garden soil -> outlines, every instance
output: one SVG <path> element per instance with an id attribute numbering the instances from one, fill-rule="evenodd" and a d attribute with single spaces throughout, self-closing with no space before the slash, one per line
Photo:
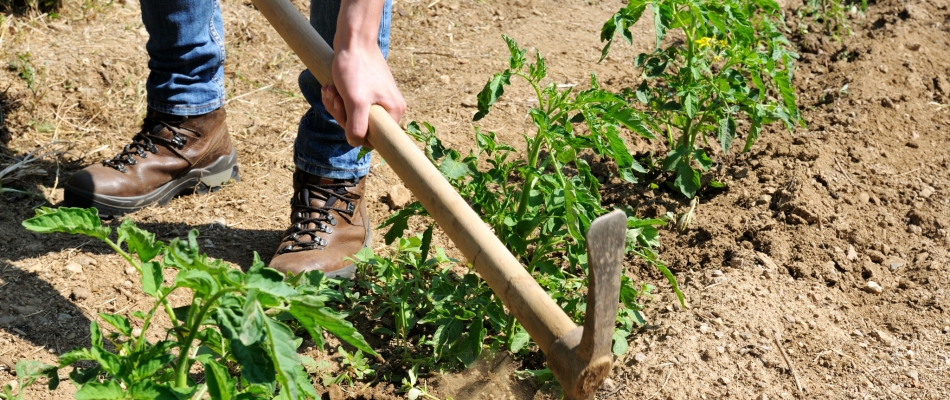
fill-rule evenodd
<path id="1" fill-rule="evenodd" d="M 632 336 L 628 353 L 618 358 L 597 399 L 775 398 L 950 399 L 950 154 L 950 12 L 947 0 L 873 0 L 865 13 L 847 14 L 853 33 L 837 40 L 822 32 L 822 25 L 795 16 L 799 3 L 783 3 L 790 36 L 800 55 L 794 81 L 807 126 L 792 133 L 773 125 L 749 153 L 719 154 L 710 175 L 727 188 L 701 195 L 692 225 L 684 232 L 663 228 L 661 254 L 675 273 L 689 305 L 681 308 L 661 274 L 629 258 L 625 273 L 656 288 L 643 313 L 648 323 Z M 0 170 L 31 153 L 45 156 L 12 170 L 2 186 L 33 194 L 0 193 L 0 384 L 15 380 L 10 366 L 20 359 L 54 362 L 56 355 L 89 343 L 89 322 L 102 312 L 127 314 L 150 305 L 133 270 L 104 246 L 88 238 L 31 234 L 19 225 L 37 207 L 62 202 L 62 181 L 80 168 L 116 154 L 136 131 L 145 112 L 146 38 L 136 1 L 67 0 L 59 16 L 5 13 L 0 24 L 0 56 L 7 69 L 0 72 L 2 118 Z M 652 24 L 637 24 L 634 45 L 616 44 L 611 55 L 600 64 L 599 27 L 623 2 L 550 0 L 395 0 L 390 62 L 410 107 L 403 121 L 430 121 L 446 144 L 465 150 L 473 147 L 475 96 L 489 76 L 507 65 L 503 33 L 547 57 L 551 82 L 586 88 L 592 71 L 607 88 L 619 90 L 639 82 L 632 56 L 652 49 Z M 298 120 L 307 107 L 295 84 L 302 65 L 248 1 L 222 1 L 228 60 L 225 67 L 228 121 L 240 158 L 242 181 L 207 196 L 180 196 L 165 207 L 149 207 L 129 217 L 166 241 L 198 228 L 202 246 L 213 257 L 248 267 L 256 251 L 267 261 L 288 222 L 293 142 Z M 542 364 L 498 353 L 463 371 L 420 378 L 436 397 L 462 399 L 550 399 L 559 396 L 556 387 L 518 378 L 517 370 Z M 632 206 L 645 218 L 687 211 L 689 202 L 665 189 L 623 183 L 603 164 L 604 198 L 613 206 Z M 478 126 L 517 146 L 532 127 L 525 113 L 533 104 L 529 89 L 517 83 Z M 401 189 L 392 170 L 377 156 L 370 173 L 366 198 L 375 224 L 389 215 Z M 328 398 L 402 399 L 397 386 L 368 382 L 328 390 L 314 380 Z M 28 390 L 28 398 L 71 398 L 75 390 L 67 383 L 50 395 L 41 384 Z M 631 135 L 627 144 L 639 157 L 662 148 Z M 336 351 L 319 352 L 308 339 L 300 353 L 337 363 Z M 393 346 L 369 335 L 384 356 L 394 353 Z M 451 243 L 440 233 L 435 242 L 462 259 Z M 399 366 L 382 366 L 382 374 L 400 375 Z M 413 234 L 427 228 L 421 219 L 410 228 Z M 383 247 L 382 232 L 376 231 L 376 246 Z"/>

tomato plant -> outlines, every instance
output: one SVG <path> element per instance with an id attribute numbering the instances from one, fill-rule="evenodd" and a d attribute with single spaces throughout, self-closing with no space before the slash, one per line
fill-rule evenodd
<path id="1" fill-rule="evenodd" d="M 741 120 L 747 122 L 743 151 L 748 151 L 759 137 L 764 125 L 780 120 L 791 131 L 802 122 L 792 85 L 793 61 L 797 57 L 783 33 L 785 27 L 778 4 L 771 0 L 631 0 L 602 27 L 601 40 L 606 41 L 601 58 L 606 57 L 617 33 L 629 43 L 633 41 L 630 29 L 650 7 L 655 31 L 655 51 L 636 55 L 634 65 L 642 71 L 642 80 L 637 87 L 624 90 L 625 98 L 640 104 L 645 111 L 642 119 L 652 131 L 663 132 L 669 149 L 660 168 L 674 174 L 673 187 L 687 197 L 693 197 L 700 188 L 701 174 L 712 166 L 710 139 L 717 141 L 724 154 L 731 149 L 733 141 L 742 135 L 738 128 Z M 679 30 L 686 39 L 663 42 L 670 30 Z"/>
<path id="2" fill-rule="evenodd" d="M 323 330 L 329 331 L 361 351 L 376 355 L 357 330 L 339 314 L 326 306 L 327 302 L 339 298 L 340 294 L 328 288 L 321 272 L 311 272 L 288 277 L 276 270 L 266 268 L 255 253 L 255 261 L 246 272 L 201 253 L 197 241 L 198 231 L 192 230 L 186 240 L 173 239 L 169 245 L 155 239 L 155 235 L 136 227 L 132 220 L 124 220 L 117 230 L 117 240 L 110 239 L 112 229 L 102 225 L 96 209 L 60 208 L 39 208 L 35 217 L 22 222 L 27 229 L 42 233 L 56 232 L 87 235 L 101 240 L 130 263 L 141 275 L 142 291 L 153 298 L 154 304 L 146 311 L 134 311 L 129 318 L 122 315 L 101 313 L 98 317 L 112 328 L 105 334 L 96 320 L 90 323 L 91 347 L 74 350 L 61 355 L 57 366 L 24 364 L 29 376 L 49 376 L 51 390 L 58 385 L 58 369 L 74 365 L 68 377 L 77 387 L 76 399 L 160 399 L 201 398 L 206 392 L 213 398 L 272 398 L 276 392 L 278 399 L 318 398 L 296 352 L 302 341 L 285 321 L 296 320 L 311 336 L 318 346 L 323 346 Z M 165 311 L 173 326 L 165 330 L 164 339 L 153 342 L 146 338 L 158 311 Z M 168 300 L 169 294 L 190 292 L 188 305 L 173 308 Z M 203 366 L 204 382 L 197 382 L 189 373 L 195 364 Z M 166 284 L 164 270 L 174 270 L 174 278 Z M 85 361 L 95 362 L 93 367 L 78 366 Z M 229 373 L 240 365 L 238 377 Z"/>

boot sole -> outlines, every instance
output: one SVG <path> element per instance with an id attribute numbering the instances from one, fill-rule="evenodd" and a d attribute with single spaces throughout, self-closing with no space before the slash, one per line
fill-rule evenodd
<path id="1" fill-rule="evenodd" d="M 205 194 L 219 190 L 224 185 L 231 181 L 240 182 L 236 150 L 232 149 L 230 156 L 220 158 L 207 167 L 194 169 L 151 192 L 140 196 L 125 197 L 102 195 L 79 190 L 68 185 L 64 185 L 64 205 L 71 207 L 96 207 L 100 217 L 105 218 L 121 216 L 155 204 L 164 206 L 175 197 L 186 194 Z"/>

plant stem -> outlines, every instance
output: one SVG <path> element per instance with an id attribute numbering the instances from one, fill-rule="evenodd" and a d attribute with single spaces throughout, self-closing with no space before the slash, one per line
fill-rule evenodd
<path id="1" fill-rule="evenodd" d="M 187 387 L 187 380 L 188 364 L 189 355 L 194 339 L 197 334 L 206 314 L 219 298 L 230 292 L 238 291 L 241 289 L 232 287 L 233 288 L 223 288 L 212 296 L 203 306 L 199 311 L 197 315 L 194 319 L 193 326 L 189 327 L 189 333 L 185 341 L 181 343 L 182 346 L 180 350 L 178 360 L 176 364 L 176 376 L 175 387 L 182 388 Z"/>
<path id="2" fill-rule="evenodd" d="M 116 243 L 106 237 L 103 241 L 117 253 L 127 260 L 137 271 L 142 276 L 142 271 L 141 264 L 136 261 L 130 254 L 121 249 Z M 161 302 L 173 325 L 177 326 L 179 323 L 166 299 L 164 297 L 159 300 Z"/>

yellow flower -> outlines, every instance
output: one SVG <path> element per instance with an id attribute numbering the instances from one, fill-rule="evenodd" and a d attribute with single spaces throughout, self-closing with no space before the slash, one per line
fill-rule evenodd
<path id="1" fill-rule="evenodd" d="M 699 49 L 702 49 L 706 47 L 711 47 L 715 46 L 717 41 L 713 38 L 709 37 L 704 37 L 695 41 L 695 42 L 699 47 Z"/>

